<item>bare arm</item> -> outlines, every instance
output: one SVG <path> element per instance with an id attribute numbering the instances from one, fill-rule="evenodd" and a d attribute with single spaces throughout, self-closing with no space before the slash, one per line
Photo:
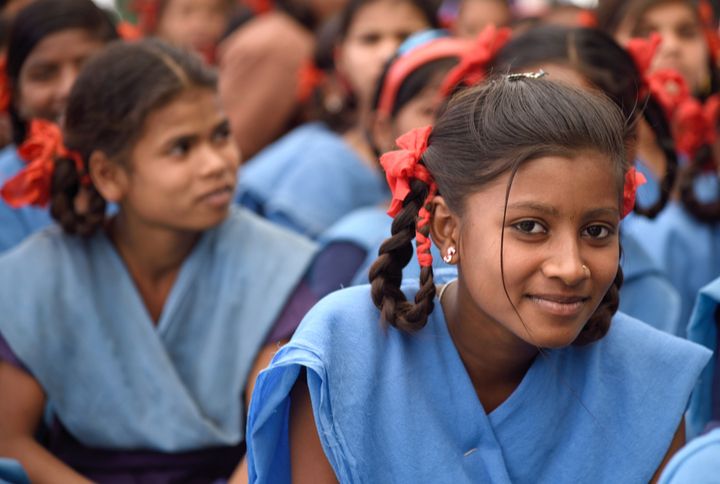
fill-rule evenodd
<path id="1" fill-rule="evenodd" d="M 267 345 L 262 348 L 255 361 L 248 378 L 248 382 L 246 386 L 245 395 L 245 400 L 249 405 L 258 375 L 264 369 L 268 366 L 273 357 L 280 347 L 287 343 L 287 339 L 276 343 Z M 244 457 L 230 478 L 229 484 L 245 484 L 249 482 L 247 459 Z"/>
<path id="2" fill-rule="evenodd" d="M 0 432 L 0 455 L 19 460 L 33 483 L 59 482 L 74 483 L 87 483 L 88 481 L 56 458 L 36 442 L 33 435 L 42 417 L 45 401 L 45 395 L 39 384 L 27 373 L 7 363 L 0 361 Z"/>
<path id="3" fill-rule="evenodd" d="M 338 482 L 333 470 L 326 457 L 322 448 L 315 423 L 310 397 L 305 378 L 299 378 L 293 388 L 291 395 L 290 421 L 289 426 L 290 454 L 292 483 L 297 484 L 334 484 Z"/>
<path id="4" fill-rule="evenodd" d="M 685 445 L 685 420 L 683 418 L 675 434 L 668 450 L 659 467 L 653 477 L 651 481 L 653 484 L 657 482 L 664 468 L 675 453 Z"/>

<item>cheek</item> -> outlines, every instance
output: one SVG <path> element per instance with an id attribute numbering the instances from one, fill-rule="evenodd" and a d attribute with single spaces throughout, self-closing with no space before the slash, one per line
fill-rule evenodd
<path id="1" fill-rule="evenodd" d="M 16 106 L 20 114 L 23 119 L 29 119 L 37 117 L 52 117 L 53 94 L 55 90 L 54 84 L 50 82 L 44 83 L 37 83 L 30 81 L 24 81 L 19 91 Z"/>

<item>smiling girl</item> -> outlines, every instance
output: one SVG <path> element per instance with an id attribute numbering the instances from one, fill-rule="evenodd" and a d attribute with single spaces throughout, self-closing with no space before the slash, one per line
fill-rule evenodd
<path id="1" fill-rule="evenodd" d="M 468 90 L 453 99 L 435 127 L 414 130 L 398 140 L 399 151 L 384 155 L 382 162 L 394 197 L 389 213 L 395 217 L 392 232 L 370 273 L 371 285 L 336 292 L 312 309 L 295 335 L 258 379 L 248 423 L 248 454 L 251 482 L 514 482 L 600 482 L 648 482 L 684 439 L 682 417 L 693 383 L 710 356 L 707 351 L 616 312 L 621 282 L 618 222 L 632 207 L 635 177 L 626 174 L 622 115 L 609 99 L 525 74 L 502 78 Z M 429 250 L 430 235 L 446 261 L 457 266 L 457 279 L 434 278 Z M 413 237 L 417 238 L 420 279 L 401 286 L 403 266 L 411 259 Z"/>
<path id="2" fill-rule="evenodd" d="M 48 197 L 57 225 L 40 232 L 0 258 L 0 453 L 21 461 L 33 481 L 83 482 L 85 477 L 97 481 L 209 482 L 229 476 L 244 453 L 245 402 L 249 399 L 255 375 L 315 300 L 302 280 L 315 252 L 314 244 L 231 207 L 239 157 L 217 97 L 215 76 L 199 59 L 156 41 L 113 45 L 86 65 L 68 100 L 63 142 L 55 126 L 35 122 L 29 131 L 32 160 L 10 195 L 26 203 L 37 203 Z M 38 428 L 47 428 L 45 447 L 34 439 Z M 106 220 L 105 204 L 116 203 L 118 213 Z"/>
<path id="3" fill-rule="evenodd" d="M 9 35 L 6 71 L 11 92 L 10 113 L 14 143 L 0 151 L 0 188 L 26 166 L 27 162 L 18 154 L 18 149 L 25 139 L 29 122 L 33 119 L 44 119 L 55 122 L 60 121 L 64 114 L 70 90 L 83 64 L 93 55 L 102 50 L 107 43 L 118 36 L 108 16 L 89 0 L 68 0 L 61 2 L 53 0 L 37 0 L 21 10 L 13 22 Z M 34 231 L 51 223 L 50 215 L 45 207 L 13 207 L 0 198 L 0 253 L 14 247 Z"/>

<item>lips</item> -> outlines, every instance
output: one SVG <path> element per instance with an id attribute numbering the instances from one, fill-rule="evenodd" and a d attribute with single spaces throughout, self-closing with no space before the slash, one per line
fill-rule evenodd
<path id="1" fill-rule="evenodd" d="M 553 315 L 560 316 L 574 316 L 581 312 L 586 304 L 591 298 L 587 296 L 577 295 L 541 294 L 533 294 L 526 297 L 540 309 Z"/>
<path id="2" fill-rule="evenodd" d="M 234 193 L 233 187 L 227 185 L 207 192 L 203 195 L 200 198 L 201 203 L 206 203 L 214 207 L 222 207 L 228 205 L 232 200 Z"/>

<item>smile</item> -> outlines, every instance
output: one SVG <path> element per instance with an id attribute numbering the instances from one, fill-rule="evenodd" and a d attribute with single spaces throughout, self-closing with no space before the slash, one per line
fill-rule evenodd
<path id="1" fill-rule="evenodd" d="M 585 305 L 590 299 L 589 297 L 581 296 L 538 295 L 528 295 L 527 298 L 545 312 L 558 316 L 575 316 L 583 309 Z"/>

